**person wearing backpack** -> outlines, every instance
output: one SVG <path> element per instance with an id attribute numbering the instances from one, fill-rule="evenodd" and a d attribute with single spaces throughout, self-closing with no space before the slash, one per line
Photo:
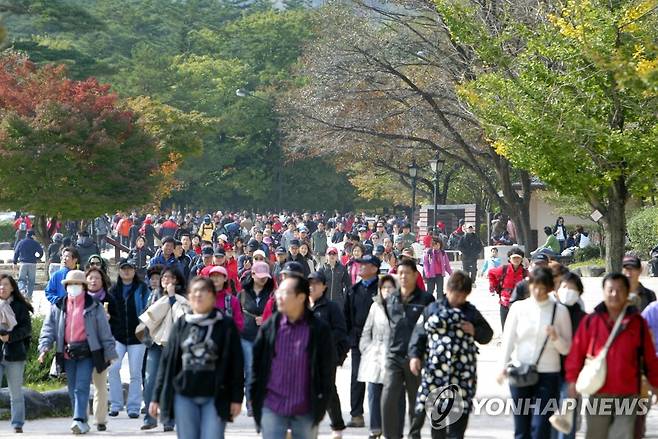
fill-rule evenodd
<path id="1" fill-rule="evenodd" d="M 510 308 L 509 317 L 503 333 L 503 354 L 498 382 L 502 383 L 504 379 L 508 378 L 513 405 L 520 410 L 514 412 L 514 438 L 548 439 L 551 435 L 551 426 L 549 419 L 558 408 L 550 406 L 559 400 L 560 388 L 561 356 L 568 353 L 572 343 L 572 329 L 568 309 L 549 293 L 554 290 L 554 279 L 550 269 L 542 267 L 531 272 L 529 278 L 529 289 L 531 294 L 528 299 L 516 302 Z"/>
<path id="2" fill-rule="evenodd" d="M 236 325 L 239 332 L 242 333 L 244 326 L 244 320 L 239 301 L 235 293 L 235 287 L 232 283 L 228 281 L 228 272 L 223 266 L 214 266 L 207 271 L 207 275 L 213 282 L 216 289 L 216 307 L 226 315 L 232 318 Z M 202 273 L 204 276 L 206 273 Z"/>
<path id="3" fill-rule="evenodd" d="M 522 264 L 524 256 L 524 252 L 519 248 L 513 248 L 508 253 L 508 263 L 498 267 L 489 270 L 488 274 L 489 284 L 489 289 L 491 294 L 497 294 L 499 298 L 501 326 L 504 331 L 505 323 L 510 307 L 510 300 L 515 286 L 527 276 L 527 271 Z"/>

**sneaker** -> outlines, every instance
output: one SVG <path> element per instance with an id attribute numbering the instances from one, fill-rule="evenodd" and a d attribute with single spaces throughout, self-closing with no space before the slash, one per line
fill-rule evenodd
<path id="1" fill-rule="evenodd" d="M 22 427 L 14 427 L 14 432 L 17 433 L 23 433 L 23 431 Z"/>
<path id="2" fill-rule="evenodd" d="M 119 412 L 114 410 L 112 410 L 107 414 L 112 417 L 117 417 L 119 414 Z"/>
<path id="3" fill-rule="evenodd" d="M 138 419 L 140 417 L 139 413 L 128 413 L 128 417 L 131 419 Z"/>
<path id="4" fill-rule="evenodd" d="M 140 428 L 140 430 L 149 430 L 153 429 L 157 427 L 157 424 L 153 423 L 144 423 Z"/>
<path id="5" fill-rule="evenodd" d="M 333 431 L 332 432 L 332 439 L 341 439 L 343 438 L 342 431 L 339 431 L 335 430 Z"/>
<path id="6" fill-rule="evenodd" d="M 365 427 L 365 423 L 364 418 L 363 416 L 353 416 L 350 421 L 346 424 L 347 427 L 352 428 L 361 428 Z"/>
<path id="7" fill-rule="evenodd" d="M 106 431 L 107 429 L 106 425 L 104 424 L 97 424 L 97 431 Z"/>
<path id="8" fill-rule="evenodd" d="M 174 431 L 174 426 L 165 425 L 163 429 L 165 433 L 166 432 L 170 432 Z"/>
<path id="9" fill-rule="evenodd" d="M 81 423 L 82 425 L 81 434 L 84 434 L 88 433 L 91 429 L 87 422 L 83 422 Z"/>
<path id="10" fill-rule="evenodd" d="M 85 430 L 85 425 L 82 421 L 74 420 L 71 425 L 70 429 L 74 435 L 78 435 L 86 433 L 89 430 L 88 425 L 86 429 Z"/>

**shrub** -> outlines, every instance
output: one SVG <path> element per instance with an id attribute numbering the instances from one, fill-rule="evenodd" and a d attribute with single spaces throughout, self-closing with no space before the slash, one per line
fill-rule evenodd
<path id="1" fill-rule="evenodd" d="M 632 215 L 627 224 L 627 228 L 631 243 L 631 248 L 641 257 L 646 258 L 652 248 L 658 245 L 658 208 L 654 207 L 650 207 L 641 210 Z"/>
<path id="2" fill-rule="evenodd" d="M 574 260 L 577 262 L 582 262 L 605 257 L 605 249 L 597 245 L 591 245 L 584 248 L 577 249 L 574 255 Z"/>
<path id="3" fill-rule="evenodd" d="M 8 221 L 2 221 L 0 224 L 0 242 L 13 242 L 15 238 L 15 231 L 12 222 Z"/>
<path id="4" fill-rule="evenodd" d="M 38 359 L 38 342 L 44 318 L 40 316 L 37 316 L 32 319 L 32 332 L 30 348 L 28 352 L 28 356 L 25 368 L 24 379 L 24 384 L 29 386 L 31 384 L 42 384 L 49 381 L 59 381 L 63 384 L 66 382 L 61 379 L 51 378 L 49 374 L 50 365 L 54 356 L 54 349 L 49 352 L 43 365 L 39 364 Z"/>

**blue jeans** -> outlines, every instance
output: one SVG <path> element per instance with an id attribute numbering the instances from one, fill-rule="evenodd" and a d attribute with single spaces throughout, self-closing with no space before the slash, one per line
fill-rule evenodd
<path id="1" fill-rule="evenodd" d="M 21 427 L 24 425 L 25 417 L 25 402 L 22 388 L 25 364 L 25 361 L 2 361 L 0 364 L 0 381 L 2 381 L 2 376 L 6 375 L 10 394 L 11 416 L 11 423 L 12 427 Z"/>
<path id="2" fill-rule="evenodd" d="M 318 435 L 318 426 L 313 424 L 312 414 L 301 416 L 284 416 L 277 414 L 268 408 L 264 406 L 261 421 L 262 439 L 281 439 L 286 437 L 286 430 L 291 429 L 293 439 L 315 439 Z"/>
<path id="3" fill-rule="evenodd" d="M 515 439 L 545 439 L 550 438 L 552 428 L 550 424 L 549 419 L 553 412 L 546 410 L 547 413 L 541 415 L 545 408 L 550 403 L 550 399 L 559 400 L 560 390 L 560 372 L 553 373 L 539 373 L 539 380 L 534 386 L 520 387 L 510 386 L 511 396 L 516 407 L 522 409 L 531 404 L 537 403 L 533 410 L 529 410 L 526 414 L 514 414 Z"/>
<path id="4" fill-rule="evenodd" d="M 177 434 L 179 438 L 192 439 L 224 439 L 225 423 L 218 415 L 216 410 L 214 397 L 200 397 L 190 398 L 176 393 L 174 396 L 174 410 L 176 414 L 176 422 Z"/>
<path id="5" fill-rule="evenodd" d="M 250 385 L 252 371 L 253 355 L 253 342 L 241 338 L 241 344 L 243 353 L 244 365 L 245 387 L 245 397 L 247 402 L 251 402 Z"/>
<path id="6" fill-rule="evenodd" d="M 21 262 L 19 266 L 19 276 L 17 281 L 19 289 L 27 298 L 31 300 L 33 294 L 36 278 L 37 267 L 36 263 L 27 263 Z"/>
<path id="7" fill-rule="evenodd" d="M 145 405 L 147 409 L 152 399 L 159 366 L 162 354 L 162 346 L 154 344 L 152 346 L 146 349 L 146 366 L 144 386 L 143 397 Z M 144 424 L 157 425 L 157 420 L 149 415 L 148 410 L 144 418 Z M 174 426 L 174 420 L 164 419 L 162 421 L 165 426 Z"/>
<path id="8" fill-rule="evenodd" d="M 109 373 L 109 391 L 110 407 L 111 411 L 121 411 L 124 405 L 123 394 L 123 390 L 120 373 L 123 358 L 127 352 L 128 358 L 130 379 L 128 395 L 126 406 L 128 413 L 140 413 L 142 401 L 142 370 L 145 348 L 144 344 L 125 345 L 117 341 L 116 344 L 116 351 L 118 355 L 117 361 L 110 366 Z"/>
<path id="9" fill-rule="evenodd" d="M 73 410 L 73 419 L 83 422 L 87 422 L 87 416 L 89 403 L 90 387 L 92 379 L 93 363 L 91 358 L 77 360 L 67 359 L 64 362 L 64 366 L 67 377 L 68 390 Z"/>

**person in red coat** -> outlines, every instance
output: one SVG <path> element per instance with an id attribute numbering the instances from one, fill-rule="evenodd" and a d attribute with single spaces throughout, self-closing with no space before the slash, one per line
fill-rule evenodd
<path id="1" fill-rule="evenodd" d="M 522 281 L 527 275 L 527 271 L 522 265 L 524 256 L 524 252 L 519 248 L 513 248 L 508 253 L 508 263 L 489 270 L 488 274 L 489 284 L 489 289 L 492 295 L 497 294 L 499 298 L 501 326 L 504 330 L 505 323 L 509 310 L 512 293 L 516 285 Z"/>
<path id="2" fill-rule="evenodd" d="M 628 299 L 630 287 L 628 279 L 622 273 L 610 273 L 603 279 L 603 301 L 595 307 L 594 312 L 583 318 L 574 337 L 571 348 L 565 362 L 566 380 L 569 384 L 569 397 L 576 397 L 576 382 L 588 356 L 596 356 L 605 345 L 617 318 L 625 310 L 620 329 L 609 348 L 606 358 L 607 373 L 603 386 L 589 398 L 591 407 L 601 406 L 600 398 L 607 398 L 613 409 L 606 412 L 586 410 L 587 422 L 586 438 L 608 438 L 608 431 L 615 431 L 615 437 L 633 438 L 634 434 L 637 406 L 632 410 L 619 412 L 613 408 L 626 404 L 630 405 L 640 399 L 642 370 L 656 393 L 658 386 L 658 360 L 648 325 L 636 307 L 629 304 Z"/>

